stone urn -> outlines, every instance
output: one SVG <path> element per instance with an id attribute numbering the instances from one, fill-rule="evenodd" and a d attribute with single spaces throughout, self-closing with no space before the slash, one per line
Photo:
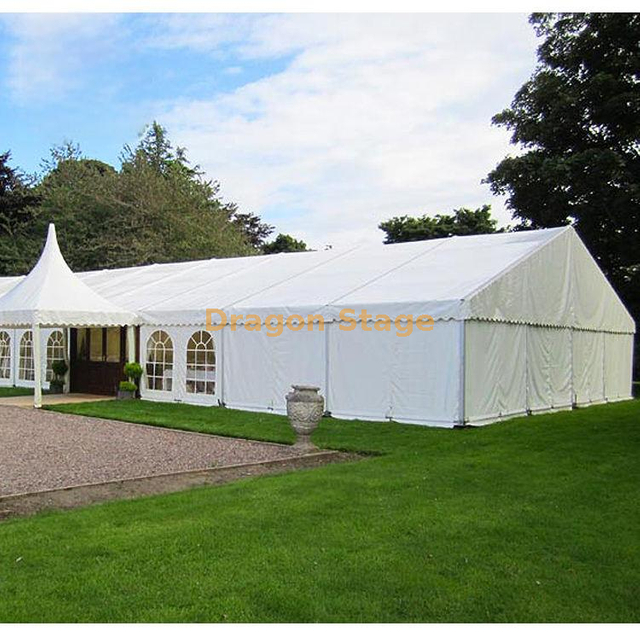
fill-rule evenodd
<path id="1" fill-rule="evenodd" d="M 315 447 L 311 441 L 311 434 L 316 428 L 324 412 L 324 397 L 318 393 L 320 387 L 304 385 L 292 385 L 293 390 L 286 395 L 287 407 L 287 415 L 291 425 L 298 437 L 294 447 L 301 451 L 313 451 Z"/>

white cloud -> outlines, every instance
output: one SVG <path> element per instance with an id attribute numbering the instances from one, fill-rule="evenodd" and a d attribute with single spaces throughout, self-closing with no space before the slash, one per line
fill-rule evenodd
<path id="1" fill-rule="evenodd" d="M 274 221 L 281 230 L 302 237 L 315 246 L 381 238 L 376 225 L 391 215 L 447 212 L 458 206 L 477 206 L 490 201 L 503 224 L 509 217 L 502 205 L 480 182 L 508 150 L 508 134 L 490 127 L 490 117 L 505 106 L 534 67 L 535 41 L 524 15 L 287 15 L 245 18 L 232 29 L 222 30 L 220 23 L 171 18 L 167 35 L 157 37 L 165 46 L 197 48 L 200 52 L 248 59 L 292 56 L 285 70 L 208 100 L 179 101 L 157 117 L 169 127 L 171 134 L 211 176 L 221 180 L 226 196 Z"/>
<path id="2" fill-rule="evenodd" d="M 127 18 L 116 15 L 24 15 L 4 18 L 12 37 L 9 49 L 8 83 L 13 100 L 23 103 L 61 99 L 85 88 L 88 75 L 106 60 L 112 64 L 122 56 L 174 49 L 176 69 L 181 63 L 181 48 L 220 62 L 220 72 L 237 83 L 247 74 L 268 74 L 237 89 L 198 99 L 175 97 L 145 116 L 145 122 L 155 117 L 168 127 L 175 143 L 189 148 L 189 156 L 222 183 L 225 196 L 260 214 L 284 231 L 303 238 L 315 247 L 381 238 L 377 223 L 393 215 L 448 212 L 459 206 L 477 207 L 489 201 L 502 224 L 509 218 L 500 199 L 493 198 L 481 181 L 508 150 L 508 133 L 491 127 L 490 116 L 505 107 L 535 65 L 535 39 L 524 15 L 455 14 L 379 15 L 309 14 L 267 15 L 174 15 Z M 111 74 L 102 91 L 112 90 L 118 74 Z"/>
<path id="3" fill-rule="evenodd" d="M 12 98 L 18 103 L 51 101 L 64 97 L 69 91 L 81 86 L 82 73 L 115 51 L 115 42 L 122 29 L 115 29 L 119 16 L 104 14 L 87 16 L 80 14 L 23 14 L 3 17 L 12 37 L 12 43 L 9 51 L 8 78 L 7 82 Z"/>

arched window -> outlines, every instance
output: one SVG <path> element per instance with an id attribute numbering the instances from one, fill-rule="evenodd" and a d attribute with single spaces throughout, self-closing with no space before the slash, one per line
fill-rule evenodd
<path id="1" fill-rule="evenodd" d="M 11 342 L 10 335 L 5 331 L 0 331 L 0 379 L 9 379 L 11 372 Z"/>
<path id="2" fill-rule="evenodd" d="M 163 391 L 172 391 L 173 365 L 173 347 L 172 340 L 165 331 L 159 330 L 153 333 L 149 338 L 147 344 L 147 355 L 146 362 L 147 384 L 148 388 L 152 390 Z"/>
<path id="3" fill-rule="evenodd" d="M 61 360 L 65 360 L 65 355 L 64 336 L 63 332 L 59 330 L 55 330 L 50 335 L 47 342 L 46 355 L 46 381 L 50 381 L 53 380 L 54 376 L 52 369 L 53 362 Z"/>
<path id="4" fill-rule="evenodd" d="M 216 367 L 215 348 L 212 335 L 206 331 L 198 331 L 192 335 L 187 345 L 187 358 L 186 389 L 187 393 L 215 395 L 215 375 Z"/>
<path id="5" fill-rule="evenodd" d="M 33 345 L 33 336 L 31 331 L 26 331 L 23 335 L 20 342 L 19 358 L 18 377 L 21 380 L 30 381 L 34 381 L 34 368 Z"/>

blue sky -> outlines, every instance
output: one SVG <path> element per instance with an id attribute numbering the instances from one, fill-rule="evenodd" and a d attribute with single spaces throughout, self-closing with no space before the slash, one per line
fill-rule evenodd
<path id="1" fill-rule="evenodd" d="M 188 148 L 188 156 L 222 185 L 223 197 L 258 213 L 280 230 L 301 237 L 313 247 L 382 240 L 376 224 L 392 215 L 449 212 L 455 207 L 490 203 L 501 222 L 509 221 L 502 199 L 493 197 L 480 180 L 509 151 L 508 133 L 490 125 L 490 116 L 508 105 L 516 91 L 534 69 L 536 41 L 525 15 L 378 15 L 64 14 L 60 15 L 7 15 L 0 17 L 0 151 L 11 149 L 14 162 L 27 171 L 36 171 L 51 146 L 66 139 L 79 143 L 85 155 L 115 164 L 124 143 L 134 144 L 144 125 L 156 119 L 166 126 L 174 143 Z"/>

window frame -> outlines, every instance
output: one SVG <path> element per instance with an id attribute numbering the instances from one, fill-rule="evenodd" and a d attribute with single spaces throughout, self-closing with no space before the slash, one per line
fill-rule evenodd
<path id="1" fill-rule="evenodd" d="M 51 382 L 54 378 L 52 367 L 53 361 L 62 360 L 66 361 L 66 344 L 64 332 L 60 329 L 53 330 L 47 339 L 46 350 L 46 361 L 45 382 Z M 60 339 L 56 340 L 56 344 L 52 344 L 52 339 L 57 336 L 59 335 Z M 54 358 L 54 350 L 57 351 Z"/>
<path id="2" fill-rule="evenodd" d="M 186 357 L 186 367 L 184 385 L 186 394 L 190 396 L 215 397 L 217 390 L 217 358 L 215 341 L 211 332 L 204 330 L 199 330 L 192 333 L 187 342 L 185 353 Z M 200 378 L 198 373 L 204 373 L 204 377 Z M 198 361 L 198 356 L 202 356 L 202 362 Z M 190 362 L 190 356 L 193 356 L 193 362 Z"/>
<path id="3" fill-rule="evenodd" d="M 29 382 L 35 382 L 35 368 L 33 334 L 32 330 L 27 330 L 22 334 L 19 345 L 18 378 L 20 381 Z M 29 373 L 31 377 L 26 377 Z M 28 366 L 30 360 L 30 367 Z"/>
<path id="4" fill-rule="evenodd" d="M 11 336 L 7 330 L 0 330 L 0 380 L 11 380 L 12 367 Z M 2 374 L 6 371 L 6 375 Z"/>
<path id="5" fill-rule="evenodd" d="M 173 392 L 173 388 L 175 369 L 175 357 L 174 342 L 170 334 L 165 329 L 157 329 L 150 334 L 146 341 L 145 350 L 145 386 L 146 390 L 154 393 L 165 393 L 169 394 Z M 167 370 L 171 371 L 169 375 L 166 374 Z M 158 358 L 159 354 L 162 358 Z"/>

